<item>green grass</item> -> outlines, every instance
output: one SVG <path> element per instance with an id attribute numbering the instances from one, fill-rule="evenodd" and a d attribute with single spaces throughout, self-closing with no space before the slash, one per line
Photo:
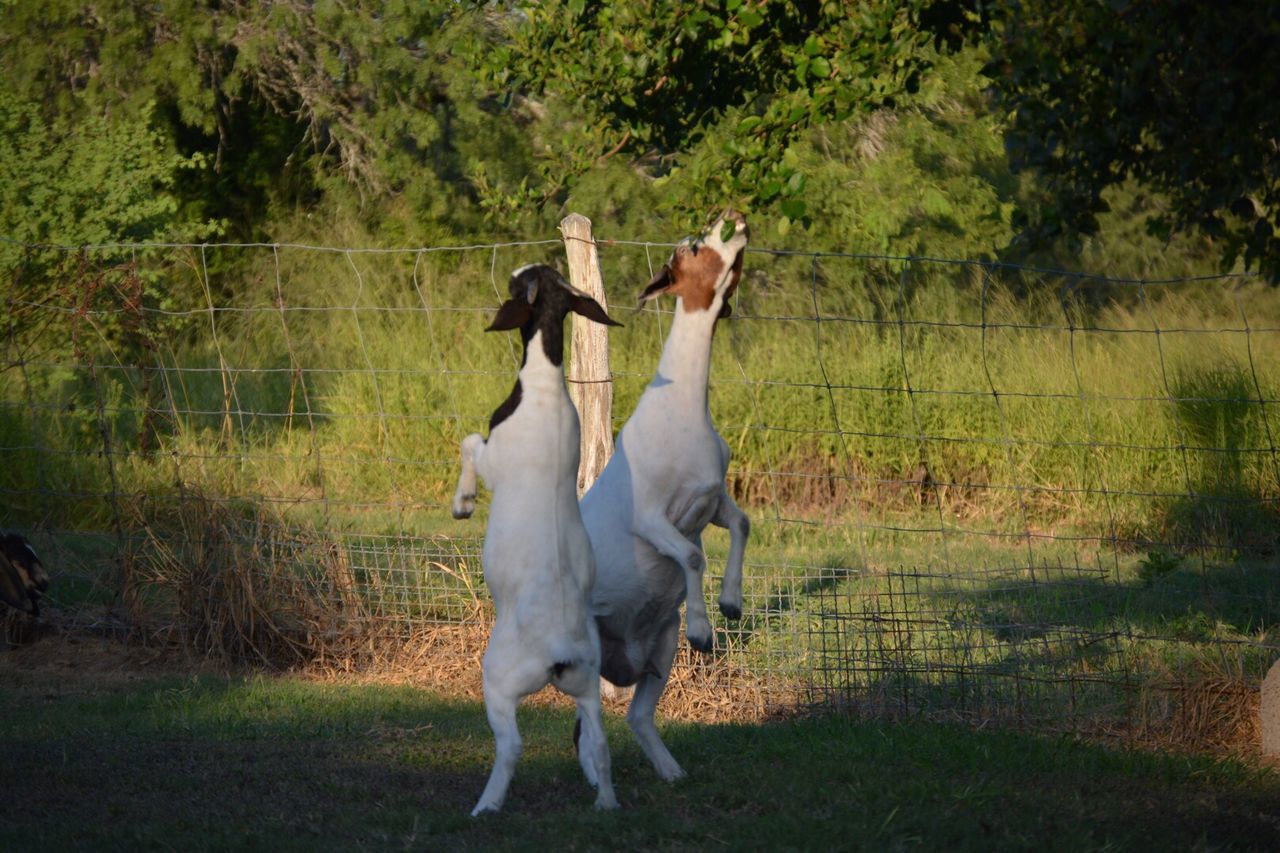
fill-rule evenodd
<path id="1" fill-rule="evenodd" d="M 0 803 L 0 848 L 28 850 L 95 849 L 705 849 L 724 846 L 757 849 L 1272 849 L 1280 835 L 1280 776 L 1237 760 L 1129 751 L 1060 738 L 916 723 L 898 725 L 819 719 L 751 726 L 664 725 L 664 736 L 691 776 L 675 786 L 658 781 L 619 718 L 606 719 L 621 813 L 597 814 L 570 747 L 571 711 L 551 706 L 523 707 L 519 718 L 526 747 L 503 814 L 475 821 L 467 816 L 487 776 L 493 746 L 481 706 L 402 686 L 326 685 L 288 679 L 199 677 L 95 684 L 90 677 L 50 683 L 52 671 L 0 671 L 0 754 L 4 755 L 6 797 Z"/>
<path id="2" fill-rule="evenodd" d="M 995 532 L 1082 522 L 1125 540 L 1167 541 L 1180 548 L 1274 547 L 1280 475 L 1274 444 L 1280 425 L 1270 401 L 1280 397 L 1280 298 L 1270 291 L 1229 281 L 1125 287 L 1025 273 L 980 274 L 975 268 L 840 258 L 807 259 L 754 254 L 733 320 L 718 335 L 712 372 L 711 412 L 736 455 L 731 476 L 743 499 L 759 512 L 840 524 L 883 525 L 919 498 L 909 481 L 923 463 L 943 488 L 931 496 L 953 526 L 985 525 Z M 30 364 L 0 372 L 0 440 L 15 451 L 0 478 L 8 515 L 72 528 L 106 523 L 109 509 L 101 498 L 65 499 L 66 492 L 172 493 L 178 480 L 216 495 L 259 496 L 302 503 L 294 513 L 353 523 L 370 533 L 368 513 L 403 506 L 394 530 L 431 528 L 446 518 L 459 438 L 478 429 L 509 390 L 517 347 L 509 336 L 480 333 L 513 265 L 559 256 L 556 245 L 444 254 L 347 255 L 288 249 L 212 249 L 163 268 L 189 302 L 166 309 L 231 308 L 216 315 L 146 315 L 139 331 L 114 314 L 57 317 L 30 342 Z M 634 294 L 664 250 L 619 245 L 603 251 L 610 302 L 626 326 L 610 332 L 618 428 L 652 375 L 671 317 L 652 311 L 630 312 Z M 100 309 L 119 310 L 104 287 Z M 105 432 L 114 456 L 100 456 Z"/>

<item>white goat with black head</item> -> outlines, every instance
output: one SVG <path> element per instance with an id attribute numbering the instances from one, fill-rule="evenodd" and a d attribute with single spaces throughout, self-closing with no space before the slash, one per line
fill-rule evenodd
<path id="1" fill-rule="evenodd" d="M 510 296 L 487 331 L 519 329 L 524 345 L 523 360 L 513 392 L 492 415 L 487 442 L 478 434 L 468 435 L 461 444 L 462 471 L 452 505 L 455 518 L 470 517 L 475 507 L 477 471 L 493 493 L 483 549 L 484 576 L 495 605 L 496 619 L 483 660 L 483 685 L 487 715 L 496 739 L 496 757 L 490 778 L 472 814 L 500 809 L 522 747 L 515 718 L 518 700 L 550 683 L 576 700 L 581 734 L 578 757 L 589 782 L 597 788 L 596 809 L 617 808 L 599 698 L 600 643 L 588 602 L 596 571 L 590 542 L 583 525 L 576 494 L 580 431 L 578 417 L 567 391 L 562 367 L 564 318 L 570 310 L 601 324 L 616 325 L 595 300 L 573 288 L 551 267 L 533 264 L 514 271 L 509 284 Z"/>
<path id="2" fill-rule="evenodd" d="M 28 614 L 34 618 L 39 616 L 39 599 L 48 589 L 49 579 L 39 558 L 26 538 L 16 533 L 0 535 L 0 600 L 17 610 Z"/>
<path id="3" fill-rule="evenodd" d="M 714 428 L 709 411 L 707 385 L 716 320 L 730 313 L 729 301 L 740 279 L 748 229 L 743 215 L 727 210 L 699 238 L 683 242 L 640 296 L 642 303 L 667 292 L 676 296 L 676 310 L 656 374 L 618 436 L 614 455 L 580 504 L 595 555 L 598 573 L 592 603 L 602 641 L 602 676 L 617 686 L 637 685 L 626 720 L 661 778 L 673 781 L 685 774 L 662 742 L 653 720 L 657 704 L 667 682 L 678 643 L 681 601 L 686 601 L 687 636 L 694 649 L 710 652 L 713 638 L 702 589 L 706 562 L 700 536 L 709 523 L 729 530 L 730 550 L 719 598 L 720 611 L 729 619 L 740 619 L 742 607 L 742 564 L 750 523 L 726 491 L 725 478 L 731 452 Z"/>

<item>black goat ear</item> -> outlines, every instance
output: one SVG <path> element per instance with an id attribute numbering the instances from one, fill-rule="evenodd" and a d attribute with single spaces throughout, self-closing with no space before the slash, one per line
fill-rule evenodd
<path id="1" fill-rule="evenodd" d="M 664 264 L 660 270 L 644 289 L 641 294 L 639 300 L 640 304 L 652 299 L 665 292 L 671 287 L 673 283 L 671 275 L 671 269 L 669 265 Z"/>
<path id="2" fill-rule="evenodd" d="M 621 326 L 622 324 L 610 318 L 600 304 L 590 297 L 585 295 L 575 295 L 571 301 L 571 309 L 576 313 L 592 321 L 608 326 Z"/>
<path id="3" fill-rule="evenodd" d="M 522 328 L 532 317 L 532 307 L 525 299 L 509 299 L 501 305 L 492 323 L 484 331 L 504 331 Z"/>
<path id="4" fill-rule="evenodd" d="M 23 575 L 18 568 L 4 555 L 0 553 L 0 600 L 14 608 L 24 612 L 30 612 L 31 604 L 23 580 Z"/>

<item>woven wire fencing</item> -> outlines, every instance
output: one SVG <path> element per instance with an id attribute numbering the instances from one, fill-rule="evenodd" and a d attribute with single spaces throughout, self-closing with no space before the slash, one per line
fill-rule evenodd
<path id="1" fill-rule="evenodd" d="M 663 709 L 698 718 L 757 716 L 814 706 L 878 715 L 918 715 L 1097 731 L 1243 725 L 1236 710 L 1280 651 L 1278 396 L 1280 374 L 1280 296 L 1249 276 L 1133 282 L 983 262 L 749 250 L 731 318 L 721 322 L 712 353 L 710 413 L 734 453 L 729 486 L 754 523 L 747 553 L 744 617 L 732 623 L 713 613 L 717 651 L 705 657 L 682 648 Z M 30 247 L 9 280 L 0 391 L 0 525 L 27 533 L 53 571 L 52 614 L 64 625 L 291 666 L 319 661 L 346 667 L 442 658 L 471 673 L 491 617 L 480 561 L 486 500 L 470 522 L 449 516 L 460 438 L 480 430 L 509 390 L 520 359 L 514 336 L 482 334 L 514 268 L 536 261 L 564 265 L 561 241 L 377 250 L 275 244 Z M 629 309 L 670 246 L 598 240 L 610 311 L 626 325 L 610 332 L 615 433 L 654 374 L 674 305 Z M 707 596 L 714 596 L 728 535 L 709 527 Z"/>

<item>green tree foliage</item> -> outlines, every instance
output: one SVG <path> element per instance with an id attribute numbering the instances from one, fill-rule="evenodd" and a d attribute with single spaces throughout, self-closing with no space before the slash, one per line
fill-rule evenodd
<path id="1" fill-rule="evenodd" d="M 151 125 L 151 107 L 144 106 L 137 117 L 112 121 L 100 116 L 89 116 L 75 123 L 60 115 L 47 123 L 37 106 L 0 91 L 0 233 L 11 239 L 0 244 L 0 267 L 11 268 L 23 253 L 18 244 L 68 245 L 174 239 L 199 239 L 215 233 L 219 224 L 182 222 L 179 200 L 174 191 L 181 171 L 203 167 L 203 155 L 182 156 L 174 152 L 162 135 Z"/>
<path id="2" fill-rule="evenodd" d="M 765 0 L 634 0 L 587 3 L 579 0 L 519 4 L 506 21 L 507 41 L 492 52 L 488 67 L 492 79 L 512 92 L 558 102 L 562 111 L 576 117 L 572 142 L 551 153 L 543 165 L 541 198 L 551 198 L 602 159 L 618 155 L 634 158 L 655 178 L 689 171 L 677 208 L 692 211 L 731 201 L 750 209 L 775 211 L 790 221 L 805 218 L 804 177 L 787 151 L 809 128 L 887 107 L 916 87 L 930 57 L 931 36 L 919 23 L 928 2 L 794 3 Z M 511 196 L 512 208 L 527 201 L 518 193 Z"/>
<path id="3" fill-rule="evenodd" d="M 38 105 L 46 121 L 136 120 L 154 103 L 149 119 L 179 152 L 206 155 L 207 170 L 186 175 L 182 190 L 192 214 L 222 216 L 234 236 L 258 237 L 273 214 L 294 205 L 315 205 L 325 192 L 353 186 L 357 203 L 377 208 L 405 204 L 413 217 L 463 227 L 474 226 L 475 191 L 467 175 L 478 160 L 504 181 L 527 172 L 524 138 L 517 125 L 488 107 L 471 70 L 470 52 L 482 52 L 490 27 L 471 7 L 446 1 L 362 0 L 355 2 L 288 0 L 266 4 L 242 0 L 137 4 L 126 0 L 51 0 L 40 4 L 16 4 L 0 18 L 0 52 L 16 60 L 5 76 L 5 85 L 20 98 Z"/>
<path id="4" fill-rule="evenodd" d="M 918 93 L 903 99 L 897 107 L 812 129 L 794 149 L 797 170 L 808 176 L 806 194 L 812 221 L 804 236 L 805 245 L 817 249 L 872 254 L 947 257 L 993 257 L 1012 239 L 1011 217 L 1022 187 L 1004 164 L 1000 118 L 989 113 L 983 90 L 987 81 L 978 73 L 984 54 L 968 50 L 936 58 Z"/>
<path id="5" fill-rule="evenodd" d="M 206 239 L 220 232 L 221 222 L 196 221 L 185 215 L 177 187 L 184 172 L 203 168 L 203 155 L 180 156 L 151 122 L 151 108 L 144 104 L 136 118 L 109 119 L 90 115 L 74 123 L 62 115 L 46 122 L 37 106 L 0 90 L 0 244 L 0 270 L 5 273 L 4 299 L 9 321 L 5 334 L 23 330 L 33 315 L 32 305 L 51 298 L 88 307 L 92 295 L 103 289 L 102 268 L 115 266 L 130 286 L 120 291 L 124 300 L 147 298 L 164 303 L 168 296 L 155 269 L 138 276 L 129 246 L 95 252 L 91 261 L 62 247 L 90 244 L 124 244 L 149 241 Z"/>
<path id="6" fill-rule="evenodd" d="M 1224 268 L 1241 260 L 1280 281 L 1280 148 L 1280 120 L 1273 105 L 1280 83 L 1280 3 L 1233 0 L 1218 3 L 1070 0 L 1007 2 L 992 4 L 991 73 L 1000 103 L 1013 114 L 1007 145 L 1014 168 L 1034 171 L 1044 182 L 1043 206 L 1024 213 L 1018 223 L 1032 242 L 1097 233 L 1108 189 L 1132 181 L 1160 195 L 1166 205 L 1147 216 L 1151 231 L 1162 238 L 1192 227 L 1214 238 Z"/>

